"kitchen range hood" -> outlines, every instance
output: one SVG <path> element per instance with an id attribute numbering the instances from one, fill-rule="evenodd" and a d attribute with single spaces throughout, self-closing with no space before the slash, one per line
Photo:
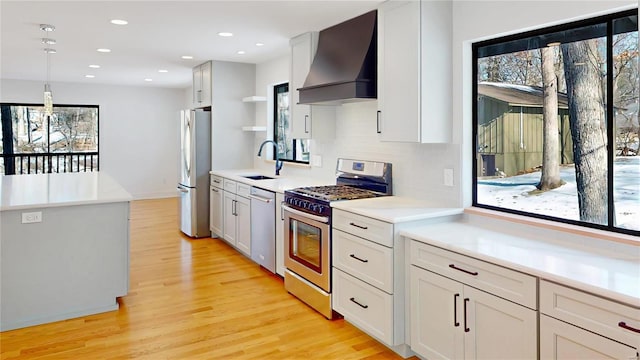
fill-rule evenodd
<path id="1" fill-rule="evenodd" d="M 375 10 L 323 30 L 319 32 L 317 51 L 306 79 L 302 88 L 297 89 L 299 93 L 299 104 L 308 104 L 340 105 L 341 103 L 377 99 L 377 11 Z"/>

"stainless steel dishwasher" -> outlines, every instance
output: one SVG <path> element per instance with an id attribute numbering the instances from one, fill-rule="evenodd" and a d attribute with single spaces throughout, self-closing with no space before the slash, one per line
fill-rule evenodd
<path id="1" fill-rule="evenodd" d="M 273 273 L 275 273 L 275 213 L 275 193 L 252 186 L 249 196 L 251 200 L 251 259 Z"/>

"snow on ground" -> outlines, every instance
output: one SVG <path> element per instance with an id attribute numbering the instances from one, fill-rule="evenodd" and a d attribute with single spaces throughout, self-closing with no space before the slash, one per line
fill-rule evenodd
<path id="1" fill-rule="evenodd" d="M 567 183 L 557 189 L 535 194 L 528 194 L 537 187 L 541 174 L 537 172 L 504 178 L 478 180 L 478 203 L 567 219 L 579 220 L 579 214 L 575 174 L 575 168 L 571 166 L 561 168 L 561 178 Z M 629 229 L 640 230 L 640 156 L 616 158 L 614 165 L 614 189 L 616 220 L 618 227 Z"/>

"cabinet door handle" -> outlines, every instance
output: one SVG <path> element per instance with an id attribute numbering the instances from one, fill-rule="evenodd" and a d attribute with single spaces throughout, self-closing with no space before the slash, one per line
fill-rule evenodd
<path id="1" fill-rule="evenodd" d="M 210 187 L 211 191 L 217 193 L 219 192 L 219 190 L 213 187 Z"/>
<path id="2" fill-rule="evenodd" d="M 309 133 L 307 125 L 308 120 L 309 116 L 310 115 L 305 115 L 304 120 L 304 131 L 307 135 Z"/>
<path id="3" fill-rule="evenodd" d="M 460 324 L 457 318 L 457 298 L 461 295 L 457 293 L 454 296 L 454 327 L 458 327 Z"/>
<path id="4" fill-rule="evenodd" d="M 367 263 L 368 261 L 367 259 L 363 259 L 358 257 L 354 254 L 350 254 L 349 256 L 364 263 Z"/>
<path id="5" fill-rule="evenodd" d="M 237 201 L 235 200 L 233 200 L 232 205 L 232 214 L 235 216 L 239 215 L 237 213 Z"/>
<path id="6" fill-rule="evenodd" d="M 464 330 L 465 332 L 469 332 L 471 330 L 468 328 L 467 319 L 467 303 L 469 302 L 469 298 L 465 298 L 464 301 Z"/>
<path id="7" fill-rule="evenodd" d="M 348 223 L 352 226 L 365 230 L 369 229 L 367 228 L 369 227 L 359 225 L 352 222 Z"/>
<path id="8" fill-rule="evenodd" d="M 376 130 L 379 135 L 381 133 L 380 122 L 380 118 L 381 112 L 382 111 L 378 110 L 376 116 L 376 124 L 377 130 Z"/>
<path id="9" fill-rule="evenodd" d="M 202 90 L 198 90 L 197 93 L 197 100 L 199 103 L 202 102 L 201 96 L 202 92 Z"/>
<path id="10" fill-rule="evenodd" d="M 368 305 L 364 305 L 359 302 L 353 297 L 352 298 L 351 296 L 350 301 L 356 304 L 365 309 L 369 308 L 368 307 Z"/>
<path id="11" fill-rule="evenodd" d="M 635 328 L 630 326 L 625 323 L 627 322 L 622 321 L 618 323 L 618 326 L 630 331 L 637 332 L 635 333 L 640 333 L 640 329 Z"/>
<path id="12" fill-rule="evenodd" d="M 478 272 L 472 271 L 467 270 L 460 268 L 453 264 L 450 264 L 449 267 L 456 270 L 466 273 L 471 275 L 476 276 L 478 275 Z"/>

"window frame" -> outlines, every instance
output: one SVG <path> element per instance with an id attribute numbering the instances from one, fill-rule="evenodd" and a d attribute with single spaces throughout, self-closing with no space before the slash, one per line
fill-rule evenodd
<path id="1" fill-rule="evenodd" d="M 98 140 L 95 152 L 93 151 L 75 152 L 70 154 L 85 153 L 90 154 L 95 153 L 96 158 L 96 167 L 93 171 L 99 171 L 100 167 L 100 148 L 101 144 L 100 137 L 100 105 L 82 104 L 64 104 L 54 103 L 53 105 L 54 113 L 56 108 L 79 108 L 96 109 L 97 114 L 96 125 L 96 136 Z M 65 152 L 50 152 L 50 145 L 51 124 L 47 120 L 47 147 L 48 151 L 44 153 L 34 153 L 34 156 L 59 156 L 71 153 Z M 44 108 L 44 103 L 32 103 L 10 102 L 0 102 L 0 106 L 8 106 L 12 107 L 16 106 L 33 107 L 39 107 Z M 7 157 L 3 150 L 0 155 L 3 159 Z M 64 172 L 79 172 L 77 171 L 73 171 L 73 166 L 70 170 Z M 85 166 L 83 172 L 87 171 Z M 2 172 L 0 176 L 4 175 Z M 19 175 L 17 172 L 15 175 Z"/>
<path id="2" fill-rule="evenodd" d="M 472 156 L 472 206 L 478 208 L 567 224 L 625 234 L 639 236 L 640 231 L 626 228 L 616 227 L 614 221 L 615 217 L 614 174 L 615 145 L 615 131 L 613 78 L 614 74 L 613 51 L 614 21 L 632 16 L 638 16 L 638 9 L 636 8 L 582 20 L 574 21 L 524 32 L 471 43 L 472 51 Z M 485 47 L 524 39 L 598 24 L 606 24 L 606 82 L 606 106 L 605 110 L 607 137 L 607 185 L 608 220 L 606 225 L 599 224 L 547 215 L 528 212 L 502 207 L 478 203 L 478 120 L 478 79 L 479 71 L 478 67 L 479 49 Z"/>
<path id="3" fill-rule="evenodd" d="M 291 93 L 290 88 L 290 83 L 288 82 L 273 85 L 273 122 L 272 126 L 273 134 L 273 141 L 277 143 L 278 125 L 277 118 L 278 120 L 278 93 L 279 95 L 278 88 L 286 87 L 288 93 Z M 305 161 L 301 160 L 296 160 L 297 156 L 298 146 L 297 146 L 299 141 L 305 141 L 305 139 L 298 139 L 292 138 L 293 155 L 293 159 L 284 159 L 280 158 L 279 160 L 289 163 L 305 165 L 309 165 L 310 164 L 309 160 Z M 289 103 L 289 124 L 291 127 L 291 108 L 293 104 Z M 276 151 L 274 151 L 272 156 L 272 160 L 276 160 L 277 149 Z"/>

